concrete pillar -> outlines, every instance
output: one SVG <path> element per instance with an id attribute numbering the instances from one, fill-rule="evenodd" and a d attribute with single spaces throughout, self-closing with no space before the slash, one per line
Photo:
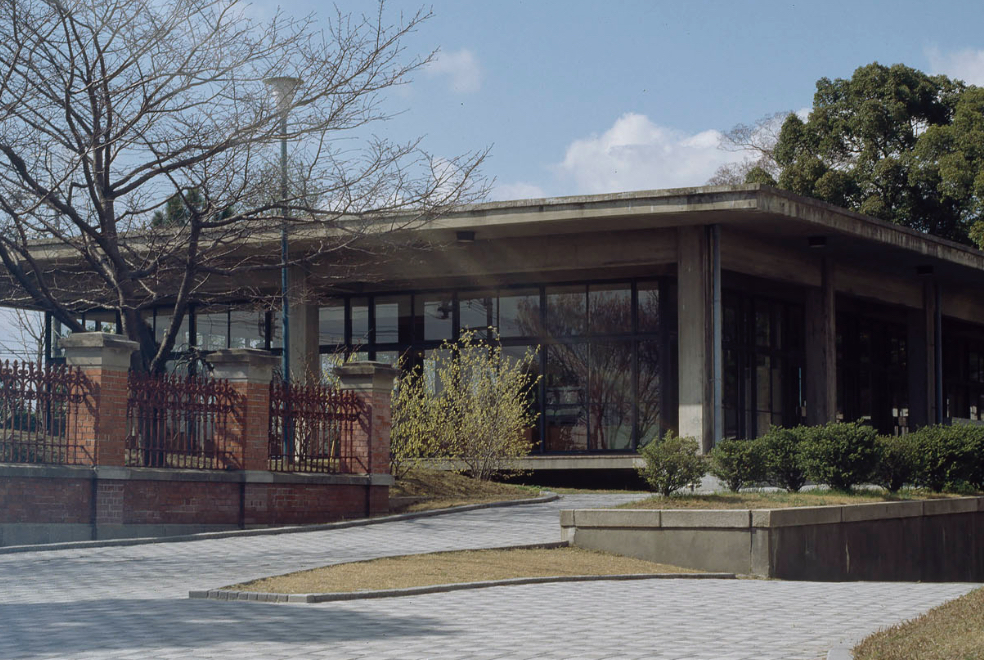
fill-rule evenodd
<path id="1" fill-rule="evenodd" d="M 836 353 L 836 315 L 834 269 L 830 258 L 823 258 L 821 266 L 821 287 L 808 290 L 806 301 L 806 422 L 811 425 L 824 424 L 835 420 L 837 400 Z"/>
<path id="2" fill-rule="evenodd" d="M 943 402 L 942 381 L 942 318 L 941 289 L 937 281 L 927 281 L 924 286 L 923 305 L 925 312 L 926 336 L 927 391 L 929 418 L 929 423 L 934 424 L 942 423 L 945 413 Z"/>
<path id="3" fill-rule="evenodd" d="M 352 439 L 342 439 L 341 471 L 352 473 L 389 474 L 390 467 L 391 400 L 395 378 L 399 375 L 399 369 L 386 363 L 365 361 L 346 364 L 335 368 L 343 393 L 351 393 L 361 401 L 368 415 L 368 419 L 364 419 L 354 425 Z"/>
<path id="4" fill-rule="evenodd" d="M 933 351 L 930 342 L 931 334 L 927 334 L 931 324 L 927 322 L 927 311 L 924 304 L 921 309 L 909 309 L 907 327 L 907 365 L 908 387 L 908 429 L 913 431 L 930 423 L 932 418 L 933 365 L 931 358 Z"/>
<path id="5" fill-rule="evenodd" d="M 319 307 L 311 290 L 307 273 L 298 268 L 291 268 L 290 273 L 290 369 L 292 381 L 302 383 L 317 382 L 321 380 L 319 346 Z"/>
<path id="6" fill-rule="evenodd" d="M 266 351 L 255 349 L 227 349 L 213 352 L 208 356 L 213 368 L 213 376 L 217 379 L 227 381 L 240 397 L 239 404 L 226 423 L 227 438 L 222 439 L 231 454 L 241 457 L 242 464 L 236 467 L 246 470 L 269 470 L 269 433 L 270 385 L 275 367 L 279 364 L 279 358 Z"/>
<path id="7" fill-rule="evenodd" d="M 111 333 L 90 332 L 74 334 L 61 340 L 60 344 L 65 350 L 66 364 L 79 367 L 89 382 L 85 390 L 85 399 L 79 410 L 80 451 L 91 456 L 93 465 L 106 466 L 124 466 L 127 431 L 128 376 L 131 356 L 139 347 L 137 343 Z"/>
<path id="8" fill-rule="evenodd" d="M 679 435 L 697 438 L 703 452 L 708 452 L 713 447 L 715 423 L 714 369 L 715 355 L 714 336 L 715 315 L 720 315 L 719 304 L 715 306 L 714 288 L 715 276 L 715 232 L 711 226 L 678 228 L 678 359 Z"/>

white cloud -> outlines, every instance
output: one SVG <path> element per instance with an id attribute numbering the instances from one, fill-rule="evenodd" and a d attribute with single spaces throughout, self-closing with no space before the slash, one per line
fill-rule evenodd
<path id="1" fill-rule="evenodd" d="M 505 200 L 534 199 L 543 198 L 547 196 L 541 187 L 534 184 L 523 182 L 516 182 L 514 183 L 496 185 L 489 197 L 493 200 Z"/>
<path id="2" fill-rule="evenodd" d="M 642 114 L 627 113 L 618 118 L 612 126 L 602 134 L 576 140 L 568 146 L 564 160 L 556 167 L 559 176 L 573 182 L 576 194 L 587 194 L 704 185 L 718 167 L 726 163 L 740 161 L 745 155 L 720 149 L 721 133 L 713 129 L 691 134 L 658 125 Z"/>
<path id="3" fill-rule="evenodd" d="M 480 89 L 482 80 L 482 71 L 474 54 L 469 50 L 464 48 L 457 51 L 439 52 L 434 60 L 427 66 L 426 71 L 429 77 L 442 76 L 448 77 L 452 88 L 455 92 L 462 93 L 476 92 Z"/>
<path id="4" fill-rule="evenodd" d="M 984 50 L 966 49 L 944 53 L 935 47 L 925 49 L 926 55 L 930 63 L 931 72 L 935 74 L 941 73 L 953 78 L 961 80 L 969 84 L 984 86 Z"/>

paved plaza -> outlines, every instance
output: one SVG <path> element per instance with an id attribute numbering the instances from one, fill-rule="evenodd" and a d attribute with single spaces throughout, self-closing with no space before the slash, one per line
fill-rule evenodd
<path id="1" fill-rule="evenodd" d="M 410 597 L 307 605 L 288 605 L 188 600 L 187 592 L 325 564 L 397 554 L 532 543 L 559 540 L 558 510 L 612 505 L 632 497 L 577 495 L 552 503 L 483 510 L 321 532 L 0 555 L 0 658 L 599 658 L 821 659 L 831 647 L 918 614 L 971 590 L 975 585 L 891 583 L 812 583 L 753 580 L 683 580 L 573 583 L 515 586 Z"/>

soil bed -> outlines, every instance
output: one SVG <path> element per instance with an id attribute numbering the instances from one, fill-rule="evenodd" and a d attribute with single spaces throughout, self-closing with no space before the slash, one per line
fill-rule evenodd
<path id="1" fill-rule="evenodd" d="M 917 618 L 876 633 L 861 642 L 854 650 L 854 660 L 943 660 L 984 658 L 984 589 L 979 589 L 960 598 L 940 606 Z"/>
<path id="2" fill-rule="evenodd" d="M 574 548 L 459 551 L 394 557 L 341 564 L 279 576 L 275 576 L 223 588 L 232 590 L 283 594 L 338 593 L 368 590 L 396 589 L 443 584 L 532 577 L 587 575 L 694 573 L 698 571 L 631 558 Z"/>

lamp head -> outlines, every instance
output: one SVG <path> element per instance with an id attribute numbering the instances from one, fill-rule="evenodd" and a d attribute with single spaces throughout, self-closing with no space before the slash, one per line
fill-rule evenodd
<path id="1" fill-rule="evenodd" d="M 276 102 L 278 111 L 282 112 L 289 108 L 296 91 L 300 86 L 302 82 L 300 78 L 285 76 L 266 78 L 263 82 L 270 88 Z"/>

